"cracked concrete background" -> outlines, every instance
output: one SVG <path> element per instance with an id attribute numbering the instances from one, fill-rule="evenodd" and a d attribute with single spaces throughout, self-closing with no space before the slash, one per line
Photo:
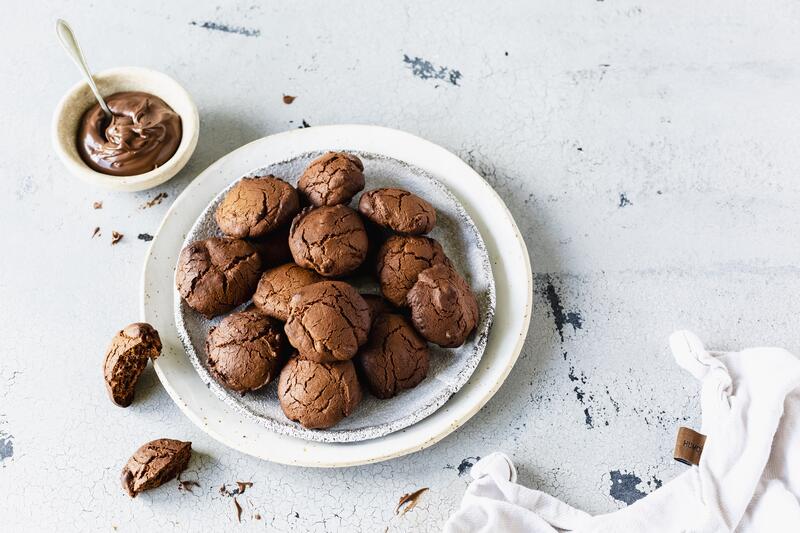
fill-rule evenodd
<path id="1" fill-rule="evenodd" d="M 522 483 L 548 491 L 590 512 L 611 512 L 658 488 L 686 468 L 670 458 L 677 425 L 698 425 L 697 386 L 668 355 L 665 338 L 675 329 L 688 326 L 718 350 L 767 343 L 797 351 L 800 278 L 797 155 L 800 151 L 800 4 L 787 0 L 642 3 L 634 1 L 451 2 L 397 2 L 374 6 L 352 2 L 173 2 L 10 2 L 5 5 L 1 83 L 0 221 L 0 513 L 4 530 L 106 531 L 243 529 L 285 531 L 436 531 L 459 502 L 476 458 L 501 449 L 517 462 Z M 180 413 L 148 368 L 132 408 L 118 409 L 106 398 L 100 369 L 104 349 L 117 330 L 138 318 L 139 278 L 147 243 L 170 204 L 197 173 L 230 150 L 262 136 L 292 128 L 334 123 L 372 123 L 403 129 L 443 145 L 469 162 L 502 195 L 525 236 L 535 273 L 535 311 L 520 361 L 494 399 L 465 426 L 429 450 L 385 463 L 341 470 L 291 468 L 253 459 L 216 444 Z M 49 147 L 50 118 L 57 101 L 79 75 L 54 39 L 53 23 L 57 15 L 70 20 L 94 70 L 129 64 L 152 67 L 176 77 L 194 96 L 201 114 L 201 134 L 195 155 L 181 175 L 155 190 L 135 194 L 109 193 L 74 181 Z M 200 484 L 180 491 L 177 481 L 131 500 L 120 489 L 119 472 L 130 454 L 142 443 L 159 436 L 192 440 L 196 451 L 184 478 Z M 399 517 L 393 512 L 400 496 L 428 486 L 415 509 Z M 233 500 L 237 480 L 254 484 L 235 498 L 244 510 L 238 525 Z M 142 207 L 161 192 L 161 204 Z M 125 235 L 112 247 L 112 230 Z"/>

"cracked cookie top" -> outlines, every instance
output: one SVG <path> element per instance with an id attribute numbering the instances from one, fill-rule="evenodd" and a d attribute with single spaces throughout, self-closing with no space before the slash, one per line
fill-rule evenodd
<path id="1" fill-rule="evenodd" d="M 176 477 L 187 467 L 191 456 L 191 443 L 172 439 L 157 439 L 142 445 L 129 459 L 122 471 L 121 478 L 122 488 L 133 498 L 141 492 L 155 488 Z"/>
<path id="2" fill-rule="evenodd" d="M 286 354 L 287 343 L 279 322 L 262 314 L 254 308 L 226 316 L 218 326 L 211 329 L 206 339 L 207 365 L 210 372 L 222 385 L 231 390 L 242 393 L 257 390 L 268 384 L 276 377 Z"/>
<path id="3" fill-rule="evenodd" d="M 393 236 L 388 238 L 379 251 L 377 257 L 377 274 L 383 296 L 396 307 L 404 307 L 406 303 L 406 295 L 416 281 L 420 272 L 436 264 L 450 264 L 449 260 L 446 256 L 440 244 L 432 238 L 421 236 Z"/>
<path id="4" fill-rule="evenodd" d="M 378 398 L 391 398 L 403 390 L 413 388 L 426 377 L 429 367 L 429 356 L 428 345 L 417 333 L 412 326 L 403 316 L 395 314 L 380 314 L 373 323 L 368 341 L 356 357 L 355 361 L 371 393 Z"/>
<path id="5" fill-rule="evenodd" d="M 361 196 L 357 210 L 366 218 L 379 225 L 390 229 L 398 233 L 409 235 L 419 235 L 429 233 L 436 224 L 436 213 L 431 204 L 418 196 L 402 189 L 394 188 L 383 188 L 366 192 Z"/>
<path id="6" fill-rule="evenodd" d="M 310 163 L 298 181 L 298 188 L 314 206 L 345 204 L 349 203 L 355 194 L 364 188 L 365 182 L 363 171 L 363 164 L 359 158 L 354 155 L 342 152 L 328 152 Z"/>
<path id="7" fill-rule="evenodd" d="M 302 287 L 322 281 L 325 279 L 314 271 L 301 267 L 294 263 L 290 263 L 265 271 L 262 275 L 253 298 L 253 303 L 260 312 L 284 322 L 288 319 L 289 311 L 289 302 L 293 295 Z"/>
<path id="8" fill-rule="evenodd" d="M 289 302 L 289 316 L 284 328 L 291 345 L 296 348 L 302 357 L 319 362 L 331 362 L 351 359 L 362 345 L 366 342 L 370 326 L 370 311 L 365 301 L 355 289 L 347 283 L 339 281 L 324 281 L 303 287 L 296 292 Z"/>
<path id="9" fill-rule="evenodd" d="M 310 429 L 319 429 L 331 427 L 353 412 L 362 399 L 362 394 L 352 361 L 346 361 L 331 363 L 319 363 L 299 357 L 294 357 L 288 361 L 281 372 L 278 385 L 278 397 L 283 411 L 288 418 Z"/>
<path id="10" fill-rule="evenodd" d="M 210 318 L 229 311 L 248 300 L 255 290 L 259 278 L 261 262 L 258 254 L 252 246 L 243 240 L 214 237 L 192 242 L 181 251 L 176 268 L 176 286 L 181 296 L 191 308 Z"/>
<path id="11" fill-rule="evenodd" d="M 222 232 L 229 236 L 237 238 L 256 238 L 261 237 L 288 222 L 300 209 L 298 192 L 291 185 L 276 177 L 270 175 L 263 177 L 243 178 L 230 189 L 215 211 L 215 219 Z"/>
<path id="12" fill-rule="evenodd" d="M 342 205 L 303 209 L 292 222 L 289 237 L 289 246 L 295 262 L 300 266 L 313 269 L 320 274 L 327 277 L 338 277 L 354 271 L 365 259 L 368 249 L 368 239 L 364 225 L 356 211 Z"/>
<path id="13" fill-rule="evenodd" d="M 476 299 L 466 281 L 449 265 L 439 264 L 420 272 L 416 282 L 407 295 L 407 302 L 411 310 L 411 318 L 416 329 L 426 339 L 440 346 L 450 348 L 462 345 L 478 323 L 478 308 Z"/>

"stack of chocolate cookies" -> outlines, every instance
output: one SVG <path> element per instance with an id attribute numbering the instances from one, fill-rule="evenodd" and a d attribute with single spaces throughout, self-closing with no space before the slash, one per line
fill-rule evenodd
<path id="1" fill-rule="evenodd" d="M 436 240 L 426 236 L 436 225 L 436 211 L 427 201 L 407 191 L 394 188 L 375 189 L 361 194 L 357 211 L 347 205 L 365 187 L 364 166 L 356 155 L 332 151 L 312 161 L 299 179 L 297 189 L 274 175 L 244 178 L 229 190 L 214 214 L 223 236 L 192 242 L 181 251 L 176 272 L 177 289 L 188 306 L 211 319 L 253 300 L 245 310 L 230 314 L 208 333 L 206 343 L 208 371 L 226 388 L 243 394 L 261 389 L 277 378 L 279 402 L 286 416 L 308 428 L 330 428 L 354 411 L 362 399 L 362 385 L 377 398 L 390 398 L 421 383 L 429 369 L 428 341 L 449 349 L 463 344 L 478 324 L 477 299 Z M 360 294 L 347 280 L 349 275 L 374 274 L 382 295 Z"/>

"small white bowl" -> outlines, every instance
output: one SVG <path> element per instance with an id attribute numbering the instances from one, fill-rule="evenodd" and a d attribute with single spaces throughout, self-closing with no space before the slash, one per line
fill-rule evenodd
<path id="1" fill-rule="evenodd" d="M 185 166 L 195 149 L 199 132 L 199 118 L 196 106 L 190 95 L 174 80 L 161 72 L 139 67 L 120 67 L 93 74 L 100 93 L 105 96 L 124 91 L 140 91 L 152 94 L 162 99 L 182 118 L 182 138 L 176 152 L 163 166 L 142 174 L 130 176 L 112 176 L 95 171 L 85 164 L 78 153 L 77 144 L 77 134 L 81 117 L 96 101 L 87 83 L 83 81 L 74 85 L 58 104 L 54 114 L 52 128 L 52 141 L 55 149 L 64 164 L 73 175 L 89 183 L 117 191 L 140 191 L 154 187 L 165 182 L 174 176 Z"/>

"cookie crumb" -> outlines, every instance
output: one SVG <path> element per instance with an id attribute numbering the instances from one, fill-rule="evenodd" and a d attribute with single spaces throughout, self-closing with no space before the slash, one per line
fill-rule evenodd
<path id="1" fill-rule="evenodd" d="M 124 236 L 125 235 L 116 231 L 112 231 L 112 237 L 111 244 L 114 245 L 118 243 Z"/>
<path id="2" fill-rule="evenodd" d="M 233 499 L 237 517 L 237 521 L 241 523 L 241 520 L 242 508 L 235 496 Z"/>
<path id="3" fill-rule="evenodd" d="M 193 493 L 192 487 L 200 487 L 199 482 L 192 480 L 179 480 L 179 489 L 187 491 Z"/>
<path id="4" fill-rule="evenodd" d="M 168 197 L 168 194 L 165 192 L 161 192 L 154 197 L 143 204 L 139 209 L 146 209 L 161 204 L 162 200 Z"/>
<path id="5" fill-rule="evenodd" d="M 403 495 L 399 500 L 398 504 L 395 511 L 395 514 L 404 514 L 413 509 L 416 505 L 421 494 L 427 491 L 429 489 L 426 487 L 413 492 L 408 494 Z M 401 507 L 403 508 L 401 513 Z"/>
<path id="6" fill-rule="evenodd" d="M 262 517 L 261 516 L 259 513 L 255 513 L 253 516 L 254 519 L 257 520 L 261 520 Z"/>
<path id="7" fill-rule="evenodd" d="M 296 98 L 296 96 L 293 96 L 285 94 L 283 96 L 283 103 L 288 105 L 293 103 L 293 102 Z"/>
<path id="8" fill-rule="evenodd" d="M 94 238 L 100 234 L 100 227 L 95 227 L 93 232 L 91 238 Z"/>
<path id="9" fill-rule="evenodd" d="M 102 209 L 103 205 L 103 202 L 101 201 L 96 201 L 94 202 L 93 203 L 93 209 L 97 210 L 98 209 Z"/>
<path id="10" fill-rule="evenodd" d="M 236 481 L 236 483 L 238 487 L 238 494 L 244 494 L 247 488 L 249 488 L 253 486 L 253 482 L 248 482 Z"/>

